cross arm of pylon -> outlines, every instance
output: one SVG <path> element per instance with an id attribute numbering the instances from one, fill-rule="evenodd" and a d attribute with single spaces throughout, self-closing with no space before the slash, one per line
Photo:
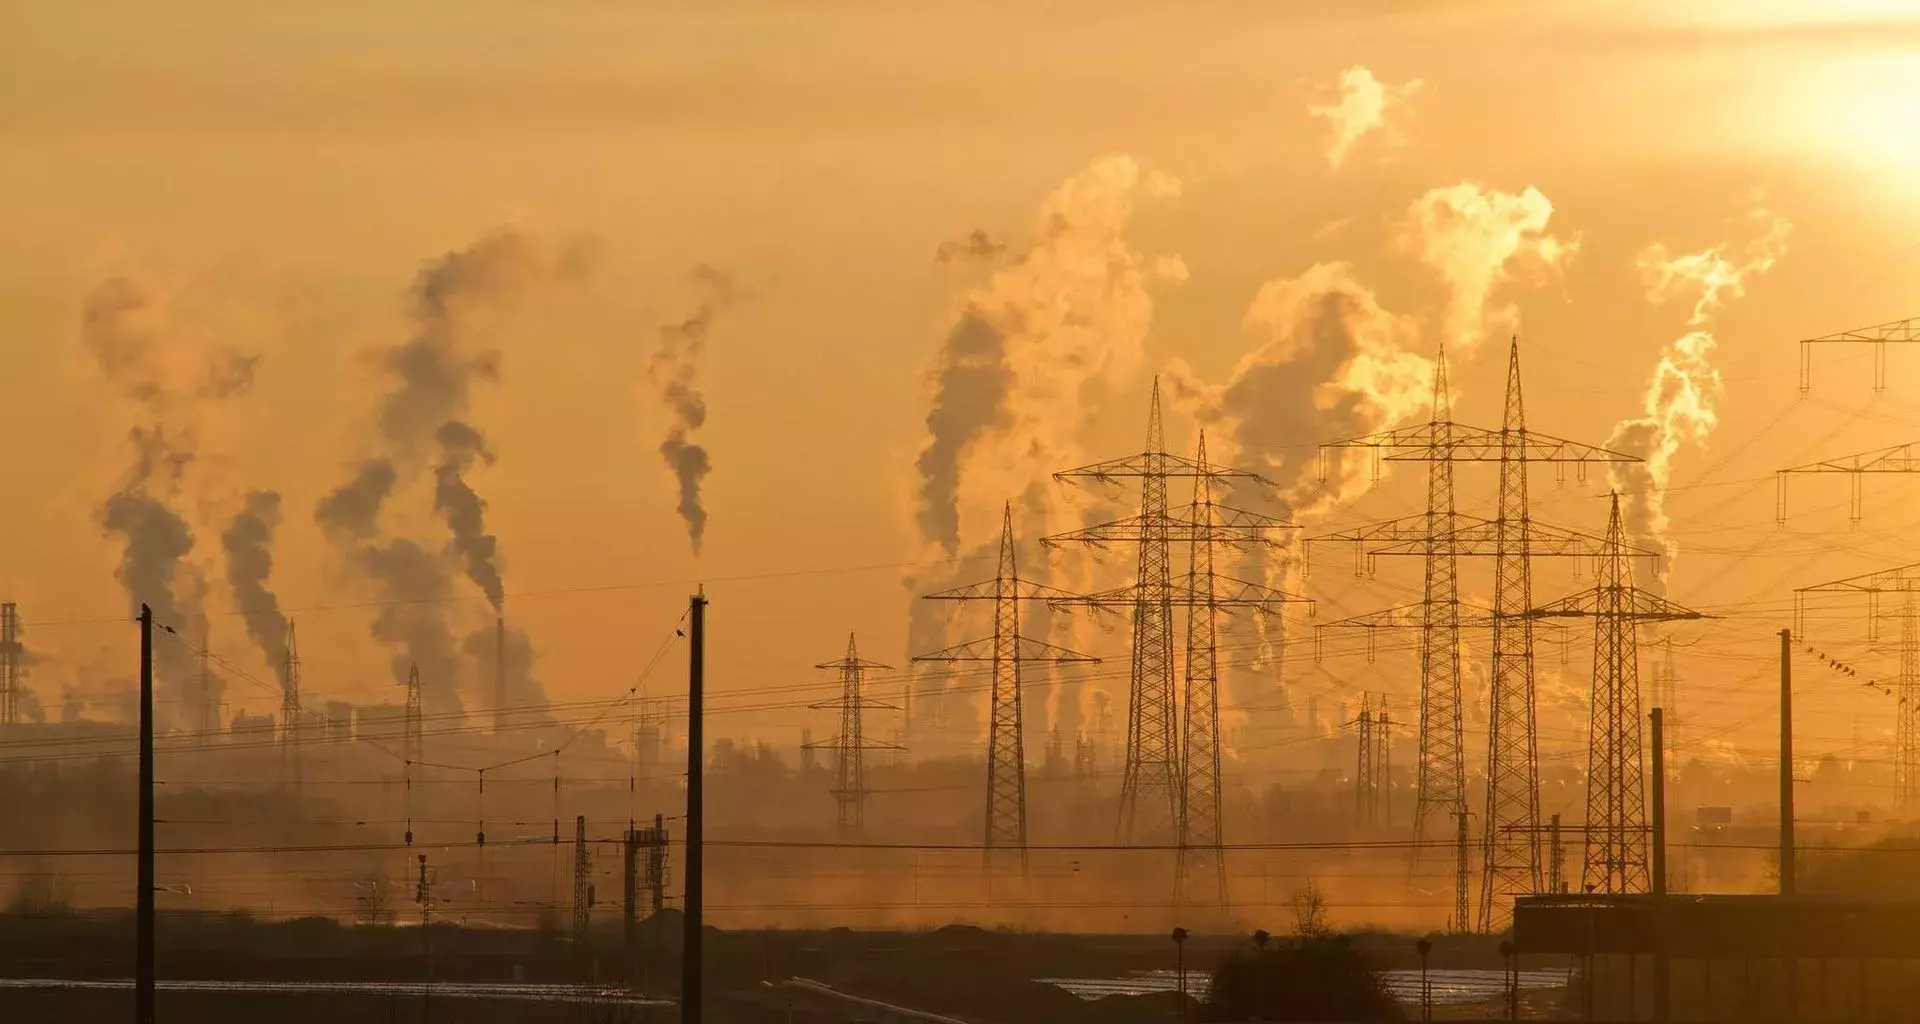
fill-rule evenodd
<path id="1" fill-rule="evenodd" d="M 1584 473 L 1584 466 L 1592 464 L 1632 463 L 1643 461 L 1640 457 L 1589 444 L 1523 429 L 1509 444 L 1500 431 L 1466 427 L 1454 423 L 1452 437 L 1439 444 L 1420 449 L 1382 455 L 1387 461 L 1406 461 L 1499 462 L 1504 460 L 1539 463 L 1576 464 Z"/>
<path id="2" fill-rule="evenodd" d="M 1920 343 L 1920 317 L 1916 317 L 1800 340 L 1800 390 L 1804 393 L 1811 389 L 1811 346 L 1825 344 L 1866 343 L 1875 344 L 1874 391 L 1884 390 L 1886 369 L 1884 347 L 1888 343 Z"/>
<path id="3" fill-rule="evenodd" d="M 1608 543 L 1603 537 L 1534 520 L 1529 522 L 1524 554 L 1530 557 L 1597 557 L 1608 553 Z M 1489 520 L 1473 520 L 1442 536 L 1452 553 L 1459 556 L 1486 557 L 1499 555 L 1502 541 L 1499 523 Z M 1367 549 L 1368 555 L 1425 555 L 1428 541 L 1424 535 L 1396 540 Z M 1621 554 L 1626 557 L 1657 558 L 1659 553 L 1646 547 L 1621 544 Z"/>
<path id="4" fill-rule="evenodd" d="M 845 658 L 815 665 L 815 669 L 838 669 L 842 670 L 853 669 L 892 669 L 894 666 L 869 660 L 857 658 Z"/>
<path id="5" fill-rule="evenodd" d="M 1789 475 L 1842 473 L 1851 475 L 1849 511 L 1851 522 L 1858 523 L 1862 517 L 1861 474 L 1905 474 L 1920 473 L 1920 442 L 1911 442 L 1796 466 L 1783 468 L 1777 471 L 1776 521 L 1785 523 L 1787 511 L 1787 483 Z"/>
<path id="6" fill-rule="evenodd" d="M 1005 597 L 1026 601 L 1056 601 L 1077 596 L 1070 592 L 1031 581 L 1016 578 L 1012 581 L 1011 594 L 1006 594 L 999 591 L 999 580 L 987 580 L 922 595 L 923 600 L 948 601 L 996 600 Z M 821 668 L 834 667 L 822 664 Z"/>
<path id="7" fill-rule="evenodd" d="M 836 736 L 830 738 L 801 744 L 802 749 L 828 750 L 841 749 L 843 745 L 840 737 Z M 905 750 L 902 745 L 881 741 L 868 741 L 863 738 L 859 745 L 859 749 L 872 749 Z M 880 704 L 863 702 L 863 707 L 870 709 L 891 710 L 898 710 L 898 708 Z M 834 708 L 838 706 L 835 702 L 812 706 L 816 708 Z"/>
<path id="8" fill-rule="evenodd" d="M 1101 659 L 1027 637 L 1021 636 L 1015 652 L 1016 660 L 1023 662 L 1083 663 L 1098 663 Z M 970 641 L 934 652 L 912 657 L 913 662 L 992 662 L 996 656 L 996 639 L 989 637 Z"/>
<path id="9" fill-rule="evenodd" d="M 1894 568 L 1795 589 L 1795 594 L 1816 593 L 1841 593 L 1920 592 L 1920 563 L 1912 563 Z"/>
<path id="10" fill-rule="evenodd" d="M 1216 573 L 1211 575 L 1213 593 L 1209 596 L 1194 585 L 1193 574 L 1184 574 L 1172 582 L 1175 605 L 1210 605 L 1217 608 L 1248 608 L 1267 613 L 1275 613 L 1274 605 L 1305 604 L 1311 616 L 1317 606 L 1315 600 L 1265 585 Z"/>
<path id="11" fill-rule="evenodd" d="M 1299 528 L 1277 517 L 1216 504 L 1212 505 L 1210 519 L 1206 514 L 1207 510 L 1188 504 L 1159 515 L 1134 515 L 1043 538 L 1042 544 L 1049 547 L 1079 544 L 1101 547 L 1111 544 L 1149 541 L 1177 543 L 1207 542 L 1228 546 L 1273 545 L 1279 543 L 1273 532 Z"/>
<path id="12" fill-rule="evenodd" d="M 1525 616 L 1531 618 L 1616 617 L 1638 621 L 1672 621 L 1717 618 L 1685 607 L 1645 590 L 1633 586 L 1619 587 L 1597 586 L 1526 611 Z"/>
<path id="13" fill-rule="evenodd" d="M 1352 629 L 1419 628 L 1423 626 L 1424 604 L 1411 603 L 1317 624 L 1316 629 Z M 1459 614 L 1455 622 L 1462 628 L 1491 628 L 1494 616 L 1491 609 L 1460 602 L 1462 613 L 1471 610 L 1471 614 Z"/>
<path id="14" fill-rule="evenodd" d="M 1067 483 L 1091 482 L 1110 483 L 1121 479 L 1151 476 L 1191 479 L 1203 477 L 1210 480 L 1237 480 L 1270 489 L 1279 486 L 1272 480 L 1252 471 L 1210 463 L 1203 463 L 1187 457 L 1165 452 L 1142 452 L 1059 472 L 1053 475 L 1056 482 Z"/>

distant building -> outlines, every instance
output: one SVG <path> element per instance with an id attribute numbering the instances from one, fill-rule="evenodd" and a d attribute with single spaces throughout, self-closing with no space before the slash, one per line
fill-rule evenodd
<path id="1" fill-rule="evenodd" d="M 323 738 L 325 742 L 347 742 L 353 738 L 353 718 L 354 708 L 348 701 L 330 700 L 325 702 L 322 714 L 323 720 Z"/>
<path id="2" fill-rule="evenodd" d="M 352 709 L 351 717 L 352 721 L 351 730 L 355 737 L 370 739 L 386 739 L 398 742 L 405 737 L 406 707 L 400 704 L 359 705 Z"/>
<path id="3" fill-rule="evenodd" d="M 230 734 L 236 740 L 272 739 L 276 735 L 277 721 L 273 715 L 250 715 L 242 712 L 237 714 L 231 719 Z"/>

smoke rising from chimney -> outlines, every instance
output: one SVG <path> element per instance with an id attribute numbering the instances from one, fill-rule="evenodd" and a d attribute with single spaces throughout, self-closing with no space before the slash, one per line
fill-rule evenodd
<path id="1" fill-rule="evenodd" d="M 281 518 L 281 498 L 275 491 L 254 491 L 246 496 L 242 510 L 234 516 L 221 536 L 226 557 L 228 581 L 249 636 L 284 686 L 286 682 L 287 622 L 275 594 L 268 585 L 273 565 L 273 543 Z"/>
<path id="2" fill-rule="evenodd" d="M 446 603 L 454 597 L 455 573 L 463 571 L 499 610 L 505 597 L 496 539 L 484 532 L 485 503 L 466 477 L 475 460 L 493 461 L 478 431 L 466 422 L 473 385 L 500 377 L 498 353 L 475 347 L 469 321 L 478 314 L 536 288 L 578 279 L 589 270 L 591 250 L 577 241 L 556 249 L 537 236 L 512 227 L 488 232 L 466 248 L 447 252 L 420 269 L 409 293 L 410 335 L 380 355 L 380 364 L 393 382 L 377 407 L 377 429 L 369 455 L 355 464 L 349 477 L 316 504 L 313 516 L 350 565 L 372 582 L 383 608 L 368 625 L 374 638 L 388 647 L 395 682 L 405 683 L 410 665 L 419 665 L 428 700 L 442 710 L 459 708 L 458 683 L 471 676 L 460 658 Z M 413 538 L 390 536 L 380 520 L 386 504 L 430 472 L 435 507 L 452 535 L 445 551 L 436 552 Z"/>
<path id="3" fill-rule="evenodd" d="M 953 556 L 961 549 L 963 515 L 972 510 L 983 525 L 998 526 L 1000 503 L 1077 458 L 1087 390 L 1096 380 L 1118 385 L 1136 372 L 1152 316 L 1149 280 L 1185 280 L 1186 267 L 1176 256 L 1149 260 L 1131 247 L 1123 235 L 1141 201 L 1179 195 L 1179 182 L 1124 155 L 1101 157 L 1061 185 L 1040 205 L 1037 242 L 963 297 L 929 374 L 933 390 L 926 419 L 927 438 L 916 461 L 916 520 L 923 538 Z"/>
<path id="4" fill-rule="evenodd" d="M 1696 299 L 1686 324 L 1694 329 L 1664 346 L 1641 402 L 1641 414 L 1617 422 L 1607 446 L 1645 460 L 1639 464 L 1610 464 L 1611 486 L 1622 495 L 1623 524 L 1631 540 L 1662 552 L 1657 582 L 1665 586 L 1679 548 L 1669 535 L 1665 501 L 1674 458 L 1685 441 L 1704 446 L 1719 423 L 1718 407 L 1725 391 L 1713 357 L 1717 342 L 1712 332 L 1703 328 L 1727 300 L 1744 295 L 1746 278 L 1767 272 L 1784 253 L 1792 224 L 1764 209 L 1750 211 L 1749 219 L 1764 226 L 1762 233 L 1745 247 L 1737 262 L 1727 257 L 1725 244 L 1675 257 L 1659 242 L 1640 252 L 1638 264 L 1649 302 L 1660 303 L 1695 292 Z"/>
<path id="5" fill-rule="evenodd" d="M 486 502 L 468 485 L 463 476 L 477 459 L 490 465 L 494 460 L 481 434 L 468 424 L 455 420 L 444 424 L 436 434 L 444 453 L 435 473 L 435 510 L 441 513 L 452 536 L 452 544 L 470 579 L 483 590 L 497 615 L 502 609 L 504 601 L 503 579 L 496 563 L 497 539 L 485 531 L 484 517 Z"/>
<path id="6" fill-rule="evenodd" d="M 116 575 L 127 594 L 130 611 L 146 603 L 160 621 L 185 637 L 199 637 L 205 628 L 204 585 L 190 560 L 196 538 L 180 505 L 185 476 L 193 460 L 202 424 L 210 404 L 244 395 L 251 387 L 258 358 L 175 327 L 168 312 L 166 296 L 148 282 L 123 273 L 103 279 L 84 296 L 81 312 L 80 339 L 104 380 L 128 402 L 135 422 L 128 432 L 133 454 L 131 465 L 99 508 L 99 522 L 106 535 L 118 538 L 123 548 Z M 194 675 L 187 649 L 177 644 L 161 644 L 154 658 L 165 705 L 176 707 Z"/>
<path id="7" fill-rule="evenodd" d="M 694 555 L 700 554 L 707 518 L 700 489 L 713 464 L 707 450 L 691 438 L 706 423 L 707 409 L 703 393 L 695 387 L 702 351 L 715 319 L 737 301 L 737 287 L 729 274 L 701 263 L 690 274 L 700 298 L 693 312 L 682 320 L 660 327 L 658 345 L 648 363 L 648 375 L 671 416 L 666 435 L 658 449 L 675 479 L 678 496 L 676 510 L 685 523 Z"/>

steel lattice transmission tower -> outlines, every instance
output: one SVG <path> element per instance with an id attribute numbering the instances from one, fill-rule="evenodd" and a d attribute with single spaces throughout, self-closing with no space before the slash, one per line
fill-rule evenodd
<path id="1" fill-rule="evenodd" d="M 1795 632 L 1804 634 L 1805 601 L 1808 594 L 1834 593 L 1866 595 L 1867 603 L 1867 638 L 1876 652 L 1897 654 L 1899 668 L 1894 692 L 1896 699 L 1894 742 L 1895 807 L 1906 812 L 1920 806 L 1920 602 L 1915 599 L 1920 590 L 1920 562 L 1872 573 L 1795 589 Z M 1879 644 L 1880 594 L 1893 592 L 1901 596 L 1899 641 L 1892 648 Z"/>
<path id="2" fill-rule="evenodd" d="M 991 670 L 985 828 L 985 844 L 990 865 L 996 852 L 1017 850 L 1024 870 L 1028 837 L 1022 710 L 1022 665 L 1030 662 L 1095 663 L 1098 659 L 1021 635 L 1020 612 L 1021 602 L 1072 599 L 1074 594 L 1019 578 L 1010 502 L 1003 508 L 1003 525 L 997 574 L 993 579 L 926 595 L 924 599 L 950 601 L 992 601 L 994 614 L 993 636 L 914 657 L 914 662 L 987 663 Z"/>
<path id="3" fill-rule="evenodd" d="M 1612 497 L 1605 553 L 1599 561 L 1598 579 L 1592 588 L 1533 610 L 1529 618 L 1581 617 L 1594 619 L 1594 651 L 1589 743 L 1586 845 L 1583 887 L 1590 892 L 1618 894 L 1650 892 L 1641 701 L 1638 670 L 1638 625 L 1642 622 L 1698 619 L 1706 617 L 1635 586 L 1616 493 Z"/>
<path id="4" fill-rule="evenodd" d="M 16 602 L 0 602 L 0 725 L 18 725 L 25 672 L 24 648 L 20 638 L 21 631 Z"/>
<path id="5" fill-rule="evenodd" d="M 417 663 L 410 665 L 408 679 L 405 685 L 404 725 L 403 730 L 403 749 L 405 758 L 409 765 L 419 763 L 423 754 L 423 689 Z"/>
<path id="6" fill-rule="evenodd" d="M 1369 695 L 1362 693 L 1363 700 L 1359 713 L 1352 723 L 1356 731 L 1356 764 L 1354 776 L 1355 826 L 1375 824 L 1377 809 L 1377 799 L 1375 767 L 1374 719 Z"/>
<path id="7" fill-rule="evenodd" d="M 833 669 L 841 672 L 842 692 L 838 700 L 812 705 L 816 709 L 833 709 L 839 711 L 840 729 L 839 734 L 829 740 L 804 745 L 809 749 L 831 748 L 835 754 L 835 783 L 831 791 L 837 807 L 837 832 L 843 839 L 857 837 L 864 832 L 864 806 L 869 793 L 863 751 L 867 749 L 896 749 L 890 744 L 868 744 L 864 737 L 864 714 L 867 709 L 894 710 L 894 705 L 868 701 L 864 694 L 864 676 L 868 669 L 891 669 L 888 665 L 859 659 L 854 634 L 850 632 L 845 657 L 816 665 L 816 669 Z"/>
<path id="8" fill-rule="evenodd" d="M 1533 523 L 1528 509 L 1527 466 L 1531 463 L 1573 464 L 1582 479 L 1588 465 L 1640 461 L 1631 455 L 1531 431 L 1525 425 L 1517 340 L 1510 347 L 1503 423 L 1498 431 L 1464 425 L 1436 413 L 1432 422 L 1338 442 L 1325 447 L 1370 449 L 1376 460 L 1419 462 L 1491 462 L 1499 464 L 1499 504 L 1492 520 L 1470 515 L 1440 505 L 1452 492 L 1450 474 L 1441 487 L 1430 478 L 1428 512 L 1311 540 L 1353 541 L 1357 547 L 1356 572 L 1363 572 L 1373 555 L 1417 555 L 1427 558 L 1431 601 L 1444 600 L 1450 559 L 1487 555 L 1495 559 L 1487 796 L 1482 835 L 1483 880 L 1477 920 L 1482 931 L 1495 931 L 1504 924 L 1494 902 L 1496 892 L 1538 892 L 1541 887 L 1537 746 L 1534 693 L 1531 562 L 1541 556 L 1596 556 L 1605 551 L 1604 541 L 1587 533 Z M 1450 721 L 1428 722 L 1421 739 L 1421 775 L 1434 783 L 1416 802 L 1416 827 L 1423 836 L 1433 828 L 1433 816 L 1464 801 L 1464 769 L 1451 793 L 1439 787 L 1454 777 L 1447 747 Z M 1437 680 L 1444 685 L 1452 665 L 1445 660 L 1424 664 L 1422 707 L 1452 707 L 1450 718 L 1459 717 L 1459 697 L 1445 693 L 1437 703 L 1430 691 Z M 1458 626 L 1457 592 L 1452 613 L 1433 610 L 1424 599 L 1420 619 L 1438 618 L 1446 637 L 1446 615 Z M 1453 529 L 1436 536 L 1431 526 L 1439 519 L 1451 519 Z M 1438 647 L 1432 636 L 1423 636 L 1422 652 Z M 1635 547 L 1630 555 L 1651 555 Z"/>
<path id="9" fill-rule="evenodd" d="M 1234 480 L 1271 488 L 1271 481 L 1247 471 L 1208 464 L 1166 452 L 1158 380 L 1153 385 L 1145 450 L 1135 454 L 1054 474 L 1062 482 L 1141 480 L 1141 503 L 1138 515 L 1044 539 L 1046 545 L 1132 543 L 1139 549 L 1134 583 L 1076 603 L 1108 609 L 1129 608 L 1133 618 L 1126 752 L 1117 832 L 1122 841 L 1178 838 L 1185 790 L 1175 679 L 1173 608 L 1178 605 L 1194 606 L 1193 587 L 1181 587 L 1172 575 L 1171 554 L 1175 543 L 1272 544 L 1270 530 L 1292 528 L 1282 520 L 1207 502 L 1205 523 L 1196 518 L 1190 505 L 1178 515 L 1168 505 L 1167 486 L 1171 479 Z"/>
<path id="10" fill-rule="evenodd" d="M 572 904 L 572 932 L 576 941 L 584 939 L 590 925 L 592 865 L 591 852 L 587 840 L 585 815 L 576 816 L 573 869 Z"/>
<path id="11" fill-rule="evenodd" d="M 281 745 L 283 762 L 291 781 L 298 785 L 301 780 L 301 756 L 302 708 L 300 694 L 300 662 L 294 621 L 289 619 L 284 660 L 281 668 L 282 698 L 280 711 Z"/>
<path id="12" fill-rule="evenodd" d="M 1174 713 L 1178 726 L 1171 755 L 1175 772 L 1172 838 L 1178 850 L 1176 894 L 1183 900 L 1227 904 L 1222 815 L 1218 635 L 1221 615 L 1240 609 L 1273 616 L 1285 604 L 1313 602 L 1277 589 L 1225 575 L 1215 569 L 1216 547 L 1239 549 L 1276 544 L 1276 532 L 1295 528 L 1281 519 L 1219 504 L 1213 500 L 1213 481 L 1223 478 L 1259 479 L 1242 471 L 1218 467 L 1208 461 L 1203 432 L 1193 460 L 1179 460 L 1169 475 L 1192 476 L 1195 490 L 1192 504 L 1164 511 L 1155 522 L 1145 514 L 1047 538 L 1047 544 L 1185 543 L 1189 556 L 1189 571 L 1167 582 L 1165 604 L 1184 607 L 1188 613 L 1183 682 Z M 1107 611 L 1138 606 L 1146 588 L 1138 582 L 1110 591 L 1054 602 L 1055 607 L 1084 607 Z M 1135 810 L 1123 785 L 1121 836 L 1134 839 Z M 1150 767 L 1149 757 L 1132 758 L 1134 744 L 1129 744 L 1130 762 Z M 1145 771 L 1127 778 L 1151 779 Z"/>

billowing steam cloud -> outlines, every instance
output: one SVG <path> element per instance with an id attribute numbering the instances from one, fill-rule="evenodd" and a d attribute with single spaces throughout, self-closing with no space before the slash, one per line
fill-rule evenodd
<path id="1" fill-rule="evenodd" d="M 464 571 L 498 611 L 504 596 L 496 539 L 484 532 L 484 503 L 467 476 L 476 460 L 493 461 L 478 431 L 465 422 L 473 385 L 499 377 L 497 352 L 475 348 L 465 328 L 470 315 L 538 287 L 579 277 L 586 269 L 588 250 L 577 245 L 555 250 L 527 232 L 500 228 L 468 247 L 442 255 L 420 270 L 410 294 L 411 334 L 380 357 L 395 385 L 381 400 L 372 454 L 355 465 L 349 477 L 317 503 L 314 518 L 352 566 L 369 578 L 383 607 L 370 624 L 372 636 L 390 649 L 395 682 L 405 682 L 410 665 L 418 665 L 429 702 L 442 711 L 459 709 L 458 680 L 471 677 L 471 667 L 463 661 L 448 617 L 456 573 Z M 389 537 L 381 527 L 382 509 L 416 479 L 431 473 L 434 507 L 449 528 L 450 540 L 443 552 L 408 537 Z"/>
<path id="2" fill-rule="evenodd" d="M 1522 274 L 1555 272 L 1573 258 L 1578 248 L 1578 234 L 1566 241 L 1545 232 L 1554 207 L 1545 195 L 1530 187 L 1517 194 L 1501 192 L 1479 183 L 1466 182 L 1429 191 L 1414 202 L 1402 227 L 1402 244 L 1434 269 L 1448 285 L 1450 293 L 1442 336 L 1457 352 L 1468 353 L 1491 333 L 1505 334 L 1517 329 L 1517 310 L 1512 306 L 1488 307 L 1495 287 Z"/>
<path id="3" fill-rule="evenodd" d="M 1210 385 L 1196 378 L 1184 362 L 1175 361 L 1162 373 L 1176 404 L 1209 429 L 1210 459 L 1222 463 L 1241 463 L 1277 481 L 1284 515 L 1306 525 L 1364 491 L 1371 480 L 1363 459 L 1334 464 L 1340 475 L 1321 486 L 1314 443 L 1332 437 L 1358 435 L 1391 426 L 1425 407 L 1431 391 L 1432 361 L 1418 352 L 1419 328 L 1411 318 L 1386 310 L 1346 263 L 1321 263 L 1294 278 L 1264 284 L 1245 316 L 1244 327 L 1262 341 L 1238 362 L 1226 384 Z M 1289 588 L 1288 555 L 1253 550 L 1244 569 L 1285 590 Z M 1277 679 L 1283 634 L 1279 623 L 1256 617 L 1261 644 L 1261 661 Z M 1271 703 L 1270 682 L 1230 676 L 1236 704 L 1248 707 Z"/>
<path id="4" fill-rule="evenodd" d="M 1674 456 L 1685 441 L 1704 446 L 1716 426 L 1723 388 L 1719 370 L 1712 363 L 1716 340 L 1704 327 L 1726 300 L 1744 295 L 1746 278 L 1769 271 L 1784 252 L 1791 223 L 1764 210 L 1754 210 L 1749 218 L 1766 227 L 1735 260 L 1728 257 L 1725 245 L 1673 257 L 1662 243 L 1647 247 L 1637 259 L 1648 301 L 1659 303 L 1694 292 L 1696 298 L 1687 323 L 1693 329 L 1664 347 L 1642 400 L 1641 415 L 1617 422 L 1607 445 L 1611 448 L 1643 458 L 1643 463 L 1611 466 L 1612 487 L 1622 494 L 1624 525 L 1632 540 L 1662 551 L 1659 580 L 1665 585 L 1678 547 L 1669 536 L 1665 500 Z"/>
<path id="5" fill-rule="evenodd" d="M 708 451 L 690 438 L 705 424 L 707 412 L 704 396 L 695 386 L 700 357 L 715 318 L 734 303 L 737 291 L 731 278 L 723 272 L 703 264 L 695 266 L 691 278 L 702 295 L 693 313 L 679 322 L 661 326 L 658 345 L 648 364 L 649 376 L 672 418 L 659 450 L 676 481 L 678 493 L 677 511 L 686 525 L 693 553 L 700 554 L 707 517 L 701 498 L 701 484 L 712 468 Z"/>
<path id="6" fill-rule="evenodd" d="M 151 607 L 157 619 L 183 636 L 198 637 L 205 628 L 202 581 L 190 561 L 195 536 L 180 508 L 183 481 L 209 404 L 242 395 L 250 389 L 257 358 L 172 328 L 164 298 L 155 287 L 128 275 L 104 279 L 86 295 L 82 307 L 81 340 L 105 379 L 130 403 L 136 421 L 129 433 L 133 448 L 133 463 L 100 507 L 100 522 L 107 535 L 119 538 L 123 553 L 116 573 L 134 611 L 143 603 Z M 155 651 L 156 671 L 167 698 L 162 705 L 178 707 L 192 671 L 185 647 L 165 643 Z M 217 704 L 218 693 L 202 694 L 206 705 Z"/>
<path id="7" fill-rule="evenodd" d="M 1246 329 L 1263 340 L 1240 360 L 1223 386 L 1200 381 L 1183 361 L 1174 360 L 1162 374 L 1175 403 L 1204 424 L 1224 428 L 1211 432 L 1214 462 L 1252 461 L 1254 468 L 1279 482 L 1290 515 L 1312 519 L 1328 506 L 1354 498 L 1368 479 L 1364 466 L 1357 466 L 1324 492 L 1318 481 L 1314 441 L 1380 430 L 1424 408 L 1430 396 L 1433 362 L 1418 351 L 1419 330 L 1412 318 L 1387 311 L 1346 262 L 1315 264 L 1297 278 L 1270 281 L 1262 287 L 1243 319 Z"/>
<path id="8" fill-rule="evenodd" d="M 1413 79 L 1399 86 L 1389 86 L 1382 83 L 1365 66 L 1353 66 L 1342 72 L 1338 79 L 1339 101 L 1330 105 L 1313 105 L 1308 108 L 1311 116 L 1329 121 L 1333 133 L 1325 154 L 1331 166 L 1339 167 L 1357 143 L 1368 133 L 1385 127 L 1385 116 L 1389 107 L 1406 102 L 1422 85 L 1421 79 Z"/>
<path id="9" fill-rule="evenodd" d="M 273 541 L 281 519 L 281 498 L 276 492 L 256 491 L 247 495 L 242 509 L 229 523 L 221 537 L 226 557 L 228 581 L 250 638 L 285 686 L 288 623 L 275 594 L 268 586 L 273 566 Z"/>
<path id="10" fill-rule="evenodd" d="M 951 555 L 960 551 L 963 511 L 984 527 L 998 526 L 1001 502 L 1068 464 L 1077 455 L 1086 386 L 1097 380 L 1123 381 L 1137 368 L 1153 310 L 1146 284 L 1152 279 L 1184 280 L 1187 269 L 1176 256 L 1150 260 L 1132 249 L 1123 235 L 1140 200 L 1178 195 L 1180 183 L 1125 156 L 1108 156 L 1062 184 L 1040 207 L 1038 243 L 965 295 L 930 373 L 933 394 L 926 420 L 928 436 L 917 460 L 916 517 L 923 538 Z"/>

